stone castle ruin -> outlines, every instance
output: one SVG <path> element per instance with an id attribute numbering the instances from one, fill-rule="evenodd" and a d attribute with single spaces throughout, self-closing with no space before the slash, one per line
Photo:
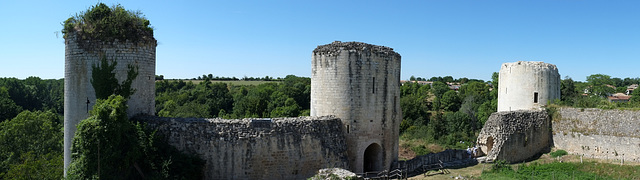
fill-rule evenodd
<path id="1" fill-rule="evenodd" d="M 64 164 L 66 169 L 71 161 L 70 147 L 78 122 L 87 118 L 96 100 L 95 90 L 92 84 L 92 69 L 100 65 L 102 58 L 107 58 L 109 63 L 117 62 L 114 71 L 119 83 L 124 81 L 131 67 L 136 67 L 139 73 L 132 83 L 132 88 L 136 90 L 129 99 L 127 112 L 129 116 L 148 123 L 166 135 L 169 143 L 181 151 L 197 155 L 206 161 L 203 175 L 207 179 L 298 179 L 310 177 L 320 169 L 334 167 L 349 169 L 358 173 L 388 170 L 397 159 L 399 126 L 402 116 L 399 103 L 400 55 L 387 47 L 355 42 L 336 42 L 318 47 L 313 51 L 312 66 L 311 117 L 228 120 L 222 119 L 187 118 L 165 118 L 155 117 L 155 40 L 150 43 L 135 43 L 128 41 L 105 42 L 101 41 L 84 41 L 79 43 L 74 32 L 65 37 L 66 52 L 65 63 L 65 110 L 64 121 L 65 143 Z"/>
<path id="2" fill-rule="evenodd" d="M 205 160 L 204 175 L 205 179 L 301 179 L 310 177 L 323 168 L 345 168 L 357 173 L 390 170 L 394 164 L 399 165 L 398 156 L 399 125 L 402 120 L 402 112 L 399 105 L 401 56 L 391 48 L 358 42 L 335 42 L 317 47 L 312 53 L 311 94 L 311 116 L 290 118 L 209 119 L 201 118 L 169 118 L 155 117 L 155 88 L 156 42 L 151 31 L 150 37 L 138 38 L 134 41 L 127 39 L 106 40 L 81 38 L 79 31 L 70 31 L 65 34 L 64 137 L 64 166 L 66 171 L 71 161 L 71 144 L 78 122 L 89 117 L 89 113 L 96 101 L 96 90 L 93 85 L 96 67 L 115 64 L 113 71 L 103 75 L 112 75 L 119 82 L 128 82 L 133 68 L 138 74 L 131 80 L 131 88 L 136 90 L 129 98 L 127 112 L 130 117 L 147 123 L 165 135 L 169 143 L 181 151 L 196 155 Z M 498 112 L 492 114 L 481 131 L 477 140 L 481 150 L 491 160 L 521 161 L 532 157 L 557 142 L 558 146 L 574 153 L 590 154 L 595 157 L 626 156 L 638 161 L 640 139 L 637 135 L 638 113 L 624 112 L 576 111 L 572 109 L 561 109 L 559 114 L 564 117 L 552 125 L 548 114 L 543 108 L 555 99 L 560 99 L 560 76 L 555 65 L 539 62 L 519 62 L 502 64 L 499 75 L 498 100 Z M 458 160 L 464 157 L 464 151 L 452 150 L 441 154 L 425 156 L 402 162 L 407 169 L 420 169 L 425 162 L 438 162 L 442 160 Z M 611 121 L 612 114 L 620 114 L 620 125 L 605 125 Z M 599 138 L 607 143 L 592 143 Z M 606 124 L 595 127 L 591 124 Z"/>
<path id="3" fill-rule="evenodd" d="M 504 63 L 499 72 L 498 107 L 497 111 L 510 111 L 521 110 L 542 109 L 542 107 L 555 99 L 560 99 L 560 76 L 555 65 L 542 62 L 519 61 L 512 63 Z"/>
<path id="4" fill-rule="evenodd" d="M 531 62 L 520 61 L 513 63 L 504 63 L 501 67 L 499 74 L 498 93 L 498 112 L 491 114 L 478 136 L 477 141 L 482 153 L 486 154 L 488 160 L 504 160 L 510 162 L 516 162 L 528 159 L 545 150 L 551 145 L 551 123 L 548 113 L 544 110 L 544 106 L 556 99 L 560 99 L 560 76 L 555 65 L 541 62 Z"/>
<path id="5" fill-rule="evenodd" d="M 477 143 L 479 144 L 480 151 L 486 154 L 486 158 L 491 161 L 496 160 L 503 160 L 509 162 L 521 162 L 535 156 L 549 147 L 551 134 L 550 129 L 550 119 L 546 111 L 542 110 L 518 110 L 514 111 L 505 111 L 493 113 L 486 122 L 478 137 Z"/>
<path id="6" fill-rule="evenodd" d="M 311 116 L 321 116 L 334 115 L 342 120 L 342 128 L 344 129 L 350 166 L 351 170 L 358 173 L 365 172 L 388 170 L 393 162 L 398 160 L 398 147 L 399 127 L 402 117 L 399 101 L 400 72 L 401 56 L 391 48 L 356 42 L 341 42 L 337 41 L 330 44 L 319 46 L 313 51 L 311 81 Z"/>
<path id="7" fill-rule="evenodd" d="M 640 161 L 640 138 L 637 134 L 639 130 L 637 125 L 640 121 L 638 111 L 619 110 L 585 109 L 566 107 L 556 108 L 550 111 L 544 107 L 554 100 L 560 98 L 560 76 L 555 65 L 539 62 L 521 62 L 505 63 L 500 70 L 498 98 L 498 112 L 492 114 L 479 134 L 477 141 L 482 152 L 487 154 L 487 160 L 504 160 L 510 162 L 520 162 L 534 157 L 542 152 L 546 152 L 551 146 L 578 155 L 593 158 L 618 160 L 622 163 L 626 161 Z"/>
<path id="8" fill-rule="evenodd" d="M 68 32 L 65 36 L 65 59 L 64 104 L 64 168 L 68 167 L 71 161 L 71 143 L 79 122 L 89 117 L 89 113 L 96 101 L 96 91 L 92 85 L 92 80 L 93 68 L 97 66 L 105 66 L 100 62 L 105 57 L 110 64 L 117 63 L 113 71 L 119 83 L 125 81 L 130 67 L 137 69 L 138 74 L 131 84 L 131 88 L 137 90 L 129 97 L 127 113 L 131 117 L 142 114 L 151 115 L 155 114 L 155 85 L 156 41 L 152 38 L 147 41 L 133 42 L 126 40 L 105 41 L 95 40 L 92 41 L 82 40 L 77 32 Z"/>

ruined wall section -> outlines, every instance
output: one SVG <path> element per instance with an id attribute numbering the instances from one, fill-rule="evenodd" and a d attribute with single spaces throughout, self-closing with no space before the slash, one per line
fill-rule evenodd
<path id="1" fill-rule="evenodd" d="M 519 61 L 512 63 L 504 63 L 499 72 L 498 105 L 498 111 L 526 110 L 539 109 L 555 99 L 560 99 L 560 76 L 555 65 L 542 62 L 537 62 Z"/>
<path id="2" fill-rule="evenodd" d="M 628 110 L 606 110 L 591 108 L 587 109 L 562 107 L 558 109 L 553 121 L 553 143 L 556 148 L 565 150 L 571 154 L 582 155 L 586 157 L 604 159 L 613 159 L 640 162 L 640 111 Z"/>
<path id="3" fill-rule="evenodd" d="M 262 119 L 243 119 L 239 120 L 217 119 L 187 118 L 164 118 L 148 116 L 137 118 L 148 123 L 150 127 L 155 128 L 167 137 L 169 144 L 184 152 L 197 155 L 206 161 L 205 168 L 205 179 L 305 179 L 314 175 L 319 169 L 336 167 L 345 169 L 348 165 L 346 150 L 346 141 L 343 133 L 341 120 L 333 116 Z"/>
<path id="4" fill-rule="evenodd" d="M 477 142 L 480 148 L 481 152 L 487 154 L 487 160 L 503 160 L 509 162 L 519 162 L 530 158 L 543 151 L 549 149 L 551 137 L 550 124 L 550 119 L 547 112 L 543 110 L 519 110 L 517 111 L 509 111 L 492 113 L 478 136 Z"/>
<path id="5" fill-rule="evenodd" d="M 155 81 L 156 45 L 155 41 L 147 43 L 134 43 L 127 41 L 104 42 L 96 41 L 84 41 L 81 46 L 77 40 L 75 32 L 71 32 L 66 35 L 65 42 L 65 71 L 64 94 L 64 160 L 65 167 L 68 167 L 71 159 L 70 152 L 71 142 L 76 129 L 76 125 L 82 120 L 87 118 L 91 109 L 96 102 L 95 91 L 91 83 L 92 71 L 92 66 L 99 64 L 103 54 L 110 61 L 118 61 L 114 71 L 116 77 L 120 83 L 127 78 L 128 65 L 133 65 L 138 67 L 138 77 L 133 81 L 132 86 L 137 91 L 129 98 L 127 114 L 131 117 L 140 114 L 155 115 Z"/>
<path id="6" fill-rule="evenodd" d="M 370 171 L 377 171 L 390 168 L 391 163 L 397 160 L 399 124 L 402 116 L 399 104 L 399 94 L 401 56 L 388 47 L 379 46 L 358 42 L 343 42 L 337 41 L 330 44 L 319 46 L 313 51 L 312 58 L 311 89 L 311 116 L 334 115 L 342 120 L 344 130 L 347 141 L 350 170 L 359 173 L 364 171 L 365 161 L 369 163 Z M 377 153 L 377 147 L 381 147 L 380 161 L 377 157 L 370 156 L 365 157 L 365 153 Z M 366 152 L 368 147 L 371 147 L 370 152 Z"/>
<path id="7" fill-rule="evenodd" d="M 469 158 L 469 153 L 465 150 L 452 149 L 448 149 L 438 153 L 430 153 L 425 155 L 417 156 L 415 158 L 408 160 L 401 160 L 393 167 L 397 166 L 405 169 L 409 176 L 413 176 L 425 173 L 424 167 L 429 167 L 442 162 L 443 168 L 466 167 L 469 165 L 476 164 L 478 163 L 475 159 Z"/>

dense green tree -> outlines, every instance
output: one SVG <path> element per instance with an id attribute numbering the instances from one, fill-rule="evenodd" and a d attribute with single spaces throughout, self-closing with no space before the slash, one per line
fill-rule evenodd
<path id="1" fill-rule="evenodd" d="M 464 85 L 460 87 L 459 91 L 460 93 L 460 97 L 464 99 L 465 98 L 469 96 L 474 96 L 474 97 L 476 101 L 481 103 L 488 99 L 489 97 L 489 87 L 484 83 L 483 83 L 475 81 Z"/>
<path id="2" fill-rule="evenodd" d="M 291 75 L 284 78 L 278 78 L 281 82 L 266 83 L 255 85 L 235 85 L 220 83 L 212 83 L 208 81 L 204 81 L 198 84 L 194 84 L 190 82 L 185 83 L 180 81 L 160 81 L 156 83 L 157 94 L 156 97 L 156 111 L 159 116 L 168 117 L 212 117 L 235 118 L 256 117 L 293 116 L 308 115 L 310 106 L 310 78 L 298 77 Z M 254 78 L 246 77 L 247 80 L 259 80 L 274 79 L 270 77 L 258 78 Z M 180 83 L 183 85 L 176 85 Z"/>
<path id="3" fill-rule="evenodd" d="M 8 91 L 6 87 L 0 87 L 0 122 L 10 119 L 14 117 L 22 111 L 22 107 L 16 105 L 14 101 L 10 98 Z"/>
<path id="4" fill-rule="evenodd" d="M 470 81 L 469 80 L 469 79 L 465 77 L 463 78 L 461 78 L 457 80 L 459 83 L 464 84 Z"/>
<path id="5" fill-rule="evenodd" d="M 107 100 L 98 99 L 89 118 L 80 122 L 72 144 L 72 161 L 67 174 L 68 179 L 142 179 L 146 178 L 155 179 L 200 179 L 202 169 L 204 162 L 198 158 L 182 154 L 167 144 L 154 132 L 146 128 L 144 124 L 131 121 L 127 118 L 126 109 L 126 99 L 121 96 L 112 95 Z"/>
<path id="6" fill-rule="evenodd" d="M 11 120 L 5 121 L 0 123 L 0 179 L 11 179 L 15 178 L 34 179 L 60 179 L 62 176 L 62 160 L 62 137 L 63 135 L 61 117 L 51 112 L 32 111 L 24 111 Z M 34 172 L 39 172 L 31 174 L 25 172 Z"/>
<path id="7" fill-rule="evenodd" d="M 609 86 L 614 83 L 609 75 L 599 74 L 594 74 L 587 77 L 587 83 L 588 81 L 589 85 L 587 88 L 591 94 L 599 96 L 606 96 L 615 92 L 615 88 Z"/>
<path id="8" fill-rule="evenodd" d="M 441 98 L 444 93 L 450 90 L 447 84 L 444 84 L 446 83 L 435 81 L 437 82 L 433 82 L 431 89 L 431 91 L 436 97 Z"/>
<path id="9" fill-rule="evenodd" d="M 403 120 L 401 123 L 400 132 L 404 132 L 408 128 L 412 126 L 426 125 L 429 120 L 429 112 L 430 108 L 428 103 L 425 98 L 421 98 L 418 94 L 412 94 L 400 97 L 400 105 L 403 112 Z"/>
<path id="10" fill-rule="evenodd" d="M 599 74 L 594 74 L 587 77 L 587 82 L 588 82 L 592 85 L 596 86 L 603 85 L 609 85 L 613 84 L 613 81 L 612 81 L 610 76 L 609 75 Z"/>
<path id="11" fill-rule="evenodd" d="M 578 93 L 575 86 L 574 82 L 571 78 L 567 76 L 561 82 L 561 101 L 572 103 L 573 99 L 575 99 Z"/>
<path id="12" fill-rule="evenodd" d="M 445 82 L 454 82 L 454 78 L 451 76 L 446 76 L 442 78 L 442 81 Z"/>
<path id="13" fill-rule="evenodd" d="M 491 84 L 493 89 L 490 92 L 490 98 L 493 99 L 497 99 L 499 86 L 499 74 L 498 72 L 494 72 L 492 75 L 492 79 Z"/>
<path id="14" fill-rule="evenodd" d="M 0 86 L 4 86 L 8 93 L 10 98 L 14 101 L 16 105 L 20 106 L 24 109 L 29 110 L 33 110 L 40 109 L 41 105 L 35 96 L 31 88 L 28 88 L 24 82 L 15 78 L 2 78 L 0 81 Z"/>
<path id="15" fill-rule="evenodd" d="M 448 111 L 458 111 L 458 110 L 460 107 L 461 101 L 456 91 L 452 90 L 450 90 L 448 91 L 442 95 L 442 97 L 440 100 L 441 106 L 443 110 Z"/>
<path id="16" fill-rule="evenodd" d="M 470 95 L 471 96 L 467 96 L 463 99 L 462 104 L 459 110 L 459 111 L 468 115 L 471 121 L 469 121 L 472 130 L 477 130 L 479 129 L 477 121 L 477 116 L 479 107 L 483 104 L 480 103 L 484 101 L 478 98 L 478 96 Z"/>
<path id="17" fill-rule="evenodd" d="M 623 84 L 624 86 L 628 86 L 634 84 L 640 84 L 640 78 L 630 78 L 628 77 L 623 79 Z"/>
<path id="18" fill-rule="evenodd" d="M 633 91 L 631 95 L 630 102 L 631 103 L 635 104 L 636 106 L 640 106 L 640 89 L 637 89 Z"/>
<path id="19" fill-rule="evenodd" d="M 620 87 L 625 86 L 623 80 L 621 78 L 617 78 L 618 77 L 614 78 L 611 78 L 610 80 L 612 84 L 610 84 L 616 87 Z"/>
<path id="20" fill-rule="evenodd" d="M 297 117 L 300 113 L 301 108 L 293 98 L 287 98 L 285 101 L 285 102 L 284 106 L 280 106 L 276 107 L 272 112 L 271 110 L 271 117 Z"/>
<path id="21" fill-rule="evenodd" d="M 5 179 L 63 179 L 63 156 L 61 152 L 52 152 L 42 155 L 37 155 L 32 151 L 21 154 L 18 164 L 12 165 L 8 171 L 4 174 L 0 176 L 0 178 Z"/>
<path id="22" fill-rule="evenodd" d="M 498 87 L 499 83 L 499 74 L 498 72 L 494 72 L 492 73 L 492 77 L 491 84 L 492 84 L 494 88 Z"/>
<path id="23" fill-rule="evenodd" d="M 493 99 L 489 101 L 486 101 L 479 106 L 476 114 L 476 118 L 479 124 L 478 128 L 479 127 L 482 127 L 490 116 L 493 113 L 497 111 L 497 99 Z"/>
<path id="24" fill-rule="evenodd" d="M 472 132 L 471 125 L 470 121 L 471 121 L 470 117 L 466 114 L 462 112 L 445 112 L 444 115 L 443 115 L 447 125 L 446 128 L 448 134 L 453 134 L 459 132 L 467 133 Z"/>

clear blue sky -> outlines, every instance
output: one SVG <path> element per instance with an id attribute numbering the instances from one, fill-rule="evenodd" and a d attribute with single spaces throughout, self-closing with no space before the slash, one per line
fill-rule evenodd
<path id="1" fill-rule="evenodd" d="M 600 73 L 622 78 L 640 76 L 640 1 L 621 1 L 617 0 L 599 1 L 556 0 L 550 1 L 527 0 L 507 1 L 431 1 L 305 1 L 101 1 L 108 5 L 120 4 L 129 9 L 142 11 L 155 29 L 155 37 L 159 43 L 157 47 L 157 74 L 170 78 L 190 78 L 209 73 L 219 76 L 283 77 L 289 74 L 309 77 L 311 70 L 311 53 L 316 46 L 330 43 L 334 41 L 358 41 L 391 47 L 402 55 L 402 79 L 408 79 L 412 74 L 419 77 L 448 76 L 490 80 L 491 74 L 498 71 L 502 63 L 520 61 L 542 61 L 557 65 L 562 77 L 569 76 L 576 80 L 584 81 L 588 75 Z M 74 14 L 87 9 L 99 1 L 3 1 L 0 5 L 0 77 L 15 77 L 23 79 L 29 76 L 37 76 L 47 79 L 64 77 L 64 41 L 61 34 L 56 35 L 62 28 L 61 23 Z"/>

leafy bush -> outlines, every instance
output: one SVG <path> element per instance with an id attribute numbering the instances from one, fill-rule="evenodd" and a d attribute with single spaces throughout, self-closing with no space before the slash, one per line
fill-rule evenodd
<path id="1" fill-rule="evenodd" d="M 115 5 L 111 7 L 99 2 L 98 4 L 81 13 L 69 18 L 64 21 L 62 32 L 66 39 L 70 33 L 77 33 L 80 44 L 84 40 L 98 40 L 108 42 L 112 42 L 118 39 L 122 41 L 128 40 L 134 42 L 139 42 L 146 41 L 155 43 L 155 39 L 153 37 L 153 29 L 150 25 L 150 22 L 143 15 L 140 11 L 130 11 L 125 9 L 120 5 Z"/>
<path id="2" fill-rule="evenodd" d="M 93 109 L 89 118 L 80 122 L 72 144 L 72 161 L 67 174 L 68 179 L 142 179 L 146 178 L 155 179 L 201 179 L 201 171 L 205 161 L 193 156 L 182 154 L 169 145 L 154 131 L 148 130 L 143 123 L 129 121 L 126 112 L 127 108 L 125 97 L 112 95 L 106 100 L 99 99 Z"/>
<path id="3" fill-rule="evenodd" d="M 559 150 L 549 153 L 550 156 L 554 158 L 556 157 L 560 157 L 569 154 L 564 150 Z"/>

